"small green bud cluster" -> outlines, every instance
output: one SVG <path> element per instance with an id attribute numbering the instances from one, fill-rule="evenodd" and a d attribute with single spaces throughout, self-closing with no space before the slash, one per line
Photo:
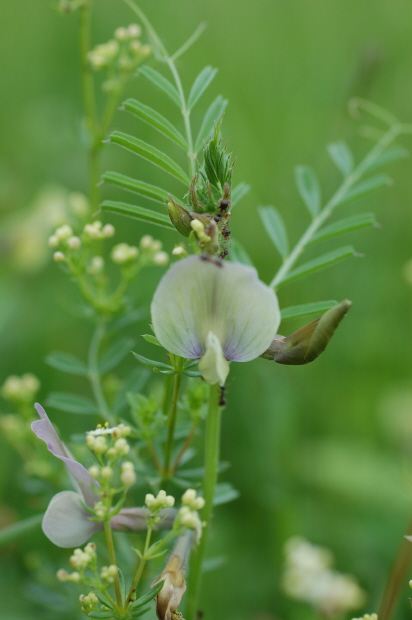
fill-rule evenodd
<path id="1" fill-rule="evenodd" d="M 100 573 L 100 578 L 108 583 L 113 583 L 118 573 L 118 568 L 117 566 L 112 564 L 112 565 L 102 567 Z"/>
<path id="2" fill-rule="evenodd" d="M 169 258 L 168 254 L 162 250 L 162 243 L 158 240 L 153 239 L 152 235 L 144 235 L 140 241 L 140 250 L 144 261 L 159 266 L 164 266 L 168 264 Z"/>
<path id="3" fill-rule="evenodd" d="M 98 609 L 98 605 L 99 599 L 93 591 L 87 595 L 83 595 L 83 594 L 79 596 L 79 600 L 81 604 L 81 609 L 86 615 Z"/>
<path id="4" fill-rule="evenodd" d="M 173 507 L 175 503 L 175 499 L 172 495 L 167 495 L 164 490 L 160 490 L 156 497 L 152 494 L 146 494 L 145 499 L 145 504 L 150 511 L 151 515 L 155 515 L 163 509 Z"/>
<path id="5" fill-rule="evenodd" d="M 198 511 L 204 507 L 205 501 L 203 497 L 199 497 L 194 489 L 187 489 L 183 495 L 181 500 L 183 504 L 179 510 L 173 525 L 173 530 L 179 531 L 183 528 L 195 531 L 196 533 L 196 540 L 199 541 L 201 537 L 203 525 L 204 525 L 199 516 Z"/>
<path id="6" fill-rule="evenodd" d="M 57 577 L 60 582 L 86 583 L 90 580 L 88 575 L 86 573 L 87 570 L 91 570 L 94 574 L 97 569 L 97 562 L 96 545 L 93 543 L 88 543 L 83 550 L 79 548 L 75 549 L 69 559 L 70 564 L 74 569 L 74 571 L 70 573 L 63 569 L 57 570 Z"/>
<path id="7" fill-rule="evenodd" d="M 115 30 L 114 38 L 103 44 L 99 44 L 88 53 L 88 58 L 91 66 L 94 71 L 98 71 L 105 70 L 109 77 L 103 84 L 103 88 L 109 92 L 119 92 L 123 86 L 125 81 L 130 75 L 151 53 L 151 47 L 140 42 L 141 28 L 136 24 L 132 24 L 127 27 L 120 27 Z"/>
<path id="8" fill-rule="evenodd" d="M 40 383 L 37 377 L 29 372 L 20 377 L 15 375 L 8 376 L 0 389 L 1 396 L 8 401 L 18 405 L 34 402 L 36 394 L 40 388 Z"/>

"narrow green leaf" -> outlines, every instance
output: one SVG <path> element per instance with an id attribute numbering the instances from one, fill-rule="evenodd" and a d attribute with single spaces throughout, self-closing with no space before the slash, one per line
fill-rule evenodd
<path id="1" fill-rule="evenodd" d="M 154 335 L 148 334 L 142 335 L 142 337 L 148 342 L 155 345 L 160 347 L 162 346 L 158 340 Z"/>
<path id="2" fill-rule="evenodd" d="M 181 98 L 176 88 L 161 74 L 150 66 L 144 65 L 139 70 L 139 74 L 143 75 L 147 79 L 151 82 L 166 94 L 178 107 L 182 106 Z"/>
<path id="3" fill-rule="evenodd" d="M 130 352 L 135 343 L 135 340 L 128 338 L 124 338 L 113 343 L 102 357 L 99 363 L 99 369 L 101 374 L 104 374 L 108 372 L 118 365 Z"/>
<path id="4" fill-rule="evenodd" d="M 239 263 L 251 266 L 254 266 L 252 261 L 244 248 L 240 242 L 232 238 L 231 241 L 231 246 L 229 252 L 229 259 L 233 262 Z"/>
<path id="5" fill-rule="evenodd" d="M 54 368 L 66 373 L 75 375 L 86 376 L 88 372 L 86 364 L 83 361 L 72 355 L 64 352 L 51 352 L 45 359 L 46 363 Z"/>
<path id="6" fill-rule="evenodd" d="M 189 110 L 193 109 L 193 108 L 202 95 L 214 78 L 218 70 L 210 66 L 206 66 L 199 74 L 195 80 L 193 84 L 189 95 L 188 102 L 188 106 Z"/>
<path id="7" fill-rule="evenodd" d="M 335 206 L 343 204 L 360 197 L 373 191 L 392 184 L 391 178 L 384 174 L 378 174 L 374 176 L 359 182 L 352 187 Z"/>
<path id="8" fill-rule="evenodd" d="M 320 210 L 321 204 L 321 194 L 320 185 L 316 175 L 312 168 L 309 166 L 298 166 L 295 170 L 295 179 L 298 191 L 301 197 L 312 216 L 316 216 Z"/>
<path id="9" fill-rule="evenodd" d="M 240 182 L 231 192 L 231 205 L 232 207 L 236 205 L 250 190 L 250 185 L 247 184 L 243 182 Z"/>
<path id="10" fill-rule="evenodd" d="M 109 136 L 109 140 L 113 143 L 118 145 L 132 152 L 162 169 L 179 180 L 185 185 L 190 185 L 190 181 L 188 177 L 181 167 L 173 161 L 170 157 L 151 145 L 139 139 L 119 131 L 115 131 Z"/>
<path id="11" fill-rule="evenodd" d="M 354 159 L 352 154 L 349 148 L 346 143 L 342 141 L 328 145 L 328 151 L 333 161 L 337 167 L 344 176 L 348 176 L 352 172 L 354 168 Z"/>
<path id="12" fill-rule="evenodd" d="M 43 514 L 38 514 L 33 516 L 17 522 L 13 523 L 13 524 L 3 528 L 0 531 L 0 547 L 11 543 L 28 533 L 40 527 L 43 518 Z"/>
<path id="13" fill-rule="evenodd" d="M 129 98 L 123 104 L 124 108 L 151 126 L 174 142 L 184 150 L 187 151 L 188 147 L 187 141 L 173 124 L 151 107 L 145 105 L 139 101 Z"/>
<path id="14" fill-rule="evenodd" d="M 51 392 L 46 399 L 46 405 L 68 413 L 92 415 L 98 413 L 98 410 L 94 402 L 89 398 L 79 395 L 69 393 L 57 392 Z"/>
<path id="15" fill-rule="evenodd" d="M 204 117 L 197 137 L 195 143 L 195 152 L 197 153 L 202 147 L 204 142 L 211 138 L 214 132 L 214 128 L 219 122 L 223 115 L 229 100 L 224 99 L 220 94 L 210 105 Z M 233 204 L 233 197 L 232 202 Z"/>
<path id="16" fill-rule="evenodd" d="M 240 494 L 233 486 L 231 483 L 217 483 L 213 503 L 214 506 L 225 504 L 238 498 Z"/>
<path id="17" fill-rule="evenodd" d="M 117 201 L 105 201 L 100 205 L 100 209 L 104 212 L 110 212 L 126 216 L 160 226 L 174 231 L 175 229 L 168 216 L 156 212 L 136 205 L 130 205 L 130 204 Z"/>
<path id="18" fill-rule="evenodd" d="M 134 352 L 132 352 L 136 359 L 146 366 L 147 366 L 153 369 L 164 370 L 174 370 L 172 366 L 168 364 L 161 362 L 156 361 L 149 359 Z"/>
<path id="19" fill-rule="evenodd" d="M 282 217 L 276 208 L 272 206 L 259 207 L 259 214 L 267 233 L 282 257 L 285 258 L 289 252 L 289 247 L 287 233 Z"/>
<path id="20" fill-rule="evenodd" d="M 90 612 L 86 615 L 90 618 L 97 619 L 104 619 L 113 618 L 113 611 L 107 611 L 103 612 L 99 611 L 92 611 L 94 612 Z"/>
<path id="21" fill-rule="evenodd" d="M 321 241 L 343 234 L 362 228 L 372 226 L 378 226 L 375 215 L 372 213 L 364 213 L 345 218 L 329 225 L 319 230 L 311 239 L 310 244 Z"/>
<path id="22" fill-rule="evenodd" d="M 135 601 L 129 607 L 134 610 L 145 605 L 153 600 L 161 590 L 164 584 L 164 581 L 161 581 L 150 589 L 148 592 Z"/>
<path id="23" fill-rule="evenodd" d="M 351 256 L 355 256 L 357 255 L 352 246 L 346 246 L 322 255 L 296 268 L 284 277 L 281 282 L 282 285 L 287 282 L 294 280 L 320 270 L 337 263 Z"/>
<path id="24" fill-rule="evenodd" d="M 383 153 L 373 160 L 371 162 L 367 168 L 367 170 L 372 170 L 409 156 L 409 151 L 404 147 L 400 145 L 393 145 L 385 150 Z"/>
<path id="25" fill-rule="evenodd" d="M 113 605 L 106 596 L 104 596 L 101 592 L 95 591 L 95 594 L 99 601 L 108 608 L 113 610 Z"/>
<path id="26" fill-rule="evenodd" d="M 126 190 L 150 199 L 156 202 L 163 204 L 168 200 L 169 194 L 167 191 L 140 180 L 135 179 L 119 173 L 110 171 L 102 174 L 102 180 L 107 183 L 109 183 Z"/>
<path id="27" fill-rule="evenodd" d="M 282 320 L 293 319 L 299 318 L 312 315 L 319 315 L 330 309 L 335 306 L 338 302 L 334 300 L 323 301 L 310 303 L 306 304 L 287 307 L 281 310 L 281 316 Z"/>
<path id="28" fill-rule="evenodd" d="M 138 608 L 136 610 L 132 610 L 129 612 L 129 616 L 131 619 L 139 617 L 145 615 L 151 608 L 149 605 L 148 607 Z"/>

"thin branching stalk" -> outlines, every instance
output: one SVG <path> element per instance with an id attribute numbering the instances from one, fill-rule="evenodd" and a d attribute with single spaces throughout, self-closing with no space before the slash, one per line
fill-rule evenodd
<path id="1" fill-rule="evenodd" d="M 174 442 L 174 436 L 177 418 L 178 403 L 182 378 L 182 372 L 177 372 L 174 376 L 174 380 L 172 400 L 168 420 L 168 432 L 165 447 L 164 470 L 164 477 L 169 477 L 169 473 L 170 465 Z"/>
<path id="2" fill-rule="evenodd" d="M 113 537 L 111 528 L 110 521 L 104 521 L 104 527 L 106 542 L 107 547 L 111 565 L 117 566 Z M 116 572 L 114 580 L 114 585 L 116 601 L 118 606 L 121 608 L 123 603 L 121 594 L 120 581 L 118 572 Z"/>
<path id="3" fill-rule="evenodd" d="M 203 489 L 205 504 L 202 514 L 202 519 L 206 523 L 203 529 L 201 539 L 197 549 L 194 553 L 190 568 L 190 575 L 187 604 L 186 620 L 196 620 L 197 616 L 198 600 L 201 586 L 202 568 L 209 532 L 217 481 L 220 447 L 220 436 L 221 416 L 222 408 L 219 403 L 220 399 L 220 389 L 218 385 L 210 386 L 210 390 L 208 414 L 206 425 L 205 444 L 205 469 L 203 485 Z"/>
<path id="4" fill-rule="evenodd" d="M 190 431 L 183 444 L 177 455 L 173 464 L 171 467 L 171 475 L 173 475 L 179 466 L 184 455 L 190 446 L 194 438 L 198 425 L 198 419 L 196 422 L 192 424 Z"/>
<path id="5" fill-rule="evenodd" d="M 404 133 L 404 127 L 398 123 L 390 127 L 378 142 L 358 165 L 351 174 L 346 177 L 340 186 L 326 204 L 322 210 L 313 220 L 305 232 L 296 244 L 292 251 L 285 260 L 269 285 L 275 289 L 282 281 L 295 264 L 314 235 L 325 221 L 331 214 L 334 209 L 342 200 L 353 186 L 361 177 L 368 168 L 400 134 Z"/>
<path id="6" fill-rule="evenodd" d="M 88 376 L 96 403 L 97 403 L 100 415 L 112 425 L 115 424 L 102 390 L 100 372 L 99 373 L 98 359 L 99 349 L 105 333 L 105 323 L 100 319 L 97 324 L 90 344 L 88 359 Z"/>
<path id="7" fill-rule="evenodd" d="M 146 536 L 144 548 L 142 555 L 131 586 L 125 602 L 126 610 L 131 601 L 134 593 L 141 578 L 147 561 L 147 553 L 150 546 L 151 539 L 153 527 L 149 522 Z"/>

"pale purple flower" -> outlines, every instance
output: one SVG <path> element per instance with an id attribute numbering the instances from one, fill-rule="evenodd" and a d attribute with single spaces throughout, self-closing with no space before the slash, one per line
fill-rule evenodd
<path id="1" fill-rule="evenodd" d="M 78 547 L 88 540 L 94 533 L 103 529 L 103 523 L 90 520 L 91 514 L 85 509 L 84 504 L 92 509 L 99 500 L 98 494 L 99 484 L 89 473 L 84 466 L 75 460 L 59 437 L 43 408 L 37 403 L 35 407 L 40 419 L 32 423 L 31 428 L 38 438 L 45 442 L 49 451 L 64 463 L 69 473 L 76 491 L 63 491 L 55 495 L 51 500 L 43 518 L 42 527 L 44 533 L 55 545 L 65 548 Z M 127 531 L 145 530 L 147 526 L 146 517 L 150 514 L 147 508 L 124 508 L 110 520 L 112 529 L 119 529 Z M 164 528 L 171 527 L 176 511 L 169 509 L 159 513 L 163 520 L 158 526 Z"/>
<path id="2" fill-rule="evenodd" d="M 163 277 L 154 295 L 151 310 L 154 331 L 160 343 L 171 353 L 190 359 L 200 359 L 199 370 L 207 383 L 223 385 L 229 372 L 229 361 L 246 362 L 256 358 L 266 351 L 274 338 L 280 322 L 280 313 L 276 295 L 273 290 L 259 280 L 255 268 L 235 263 L 219 261 L 207 256 L 192 256 L 176 262 Z"/>

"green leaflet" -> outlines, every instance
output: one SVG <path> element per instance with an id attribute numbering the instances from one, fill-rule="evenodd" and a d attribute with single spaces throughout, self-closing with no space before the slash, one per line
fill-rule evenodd
<path id="1" fill-rule="evenodd" d="M 381 155 L 376 158 L 368 165 L 367 170 L 372 170 L 409 156 L 409 151 L 404 147 L 400 145 L 394 145 L 387 148 Z"/>
<path id="2" fill-rule="evenodd" d="M 148 592 L 135 601 L 130 605 L 130 609 L 134 610 L 145 605 L 154 599 L 155 597 L 160 591 L 163 587 L 165 581 L 161 581 L 150 589 Z"/>
<path id="3" fill-rule="evenodd" d="M 115 130 L 109 137 L 110 142 L 121 146 L 152 163 L 165 171 L 179 180 L 185 185 L 189 186 L 190 182 L 189 178 L 180 166 L 173 161 L 170 157 L 158 149 L 143 141 L 130 135 Z"/>
<path id="4" fill-rule="evenodd" d="M 182 104 L 180 96 L 177 90 L 168 79 L 167 79 L 161 74 L 150 66 L 144 65 L 139 70 L 139 74 L 143 75 L 147 79 L 150 81 L 161 90 L 180 108 Z"/>
<path id="5" fill-rule="evenodd" d="M 328 146 L 328 151 L 333 161 L 342 174 L 343 176 L 347 176 L 353 171 L 354 167 L 354 161 L 353 156 L 349 148 L 345 142 L 341 141 L 342 142 L 333 143 Z"/>
<path id="6" fill-rule="evenodd" d="M 217 69 L 213 68 L 210 66 L 206 66 L 199 74 L 196 78 L 192 86 L 188 99 L 188 109 L 192 110 L 195 105 L 216 75 Z"/>
<path id="7" fill-rule="evenodd" d="M 87 366 L 83 361 L 72 355 L 64 352 L 52 352 L 46 356 L 45 361 L 47 364 L 63 372 L 70 374 L 83 376 L 87 376 L 88 372 Z"/>
<path id="8" fill-rule="evenodd" d="M 306 304 L 299 305 L 287 307 L 281 310 L 281 316 L 282 320 L 292 319 L 299 318 L 307 316 L 321 314 L 335 306 L 338 302 L 334 300 L 328 300 L 326 301 L 314 302 Z"/>
<path id="9" fill-rule="evenodd" d="M 136 359 L 146 366 L 152 368 L 152 370 L 159 372 L 166 371 L 166 374 L 175 374 L 173 367 L 169 364 L 152 360 L 140 355 L 135 352 L 132 352 Z"/>
<path id="10" fill-rule="evenodd" d="M 345 218 L 329 225 L 319 230 L 312 238 L 308 244 L 312 244 L 321 241 L 365 227 L 373 226 L 377 227 L 378 225 L 375 215 L 372 213 L 364 213 Z"/>
<path id="11" fill-rule="evenodd" d="M 175 229 L 168 216 L 150 210 L 136 205 L 130 205 L 130 204 L 117 201 L 104 201 L 100 207 L 103 212 L 111 212 L 154 224 L 174 231 Z"/>
<path id="12" fill-rule="evenodd" d="M 101 374 L 105 374 L 114 368 L 129 354 L 136 341 L 132 339 L 128 338 L 123 338 L 113 343 L 99 361 L 99 370 Z"/>
<path id="13" fill-rule="evenodd" d="M 187 141 L 172 123 L 151 107 L 145 105 L 139 101 L 131 98 L 123 103 L 124 108 L 135 116 L 139 118 L 170 139 L 184 150 L 187 151 L 188 147 Z"/>
<path id="14" fill-rule="evenodd" d="M 262 222 L 270 238 L 282 257 L 285 258 L 289 252 L 289 246 L 286 228 L 280 214 L 275 207 L 271 206 L 260 207 L 259 212 Z"/>
<path id="15" fill-rule="evenodd" d="M 197 153 L 202 147 L 204 142 L 205 142 L 212 137 L 214 130 L 214 126 L 218 124 L 222 117 L 226 107 L 229 102 L 220 95 L 219 95 L 210 105 L 204 117 L 198 134 L 195 143 L 195 152 Z"/>
<path id="16" fill-rule="evenodd" d="M 314 217 L 319 213 L 321 205 L 321 193 L 319 181 L 313 169 L 309 166 L 298 166 L 295 170 L 295 180 L 298 191 L 301 197 L 312 216 Z"/>
<path id="17" fill-rule="evenodd" d="M 78 414 L 93 415 L 98 413 L 98 409 L 92 400 L 84 396 L 69 393 L 59 392 L 51 392 L 46 399 L 46 405 L 65 412 L 68 413 Z"/>
<path id="18" fill-rule="evenodd" d="M 156 202 L 163 204 L 169 199 L 169 193 L 165 190 L 140 180 L 135 179 L 119 173 L 110 171 L 102 174 L 102 180 L 107 183 L 109 183 L 126 190 L 148 198 Z"/>
<path id="19" fill-rule="evenodd" d="M 339 205 L 344 204 L 350 201 L 358 198 L 373 191 L 392 184 L 392 181 L 390 177 L 384 174 L 378 174 L 374 176 L 359 182 L 352 186 L 352 188 L 334 205 L 335 207 Z"/>
<path id="20" fill-rule="evenodd" d="M 288 282 L 302 277 L 325 268 L 356 254 L 355 250 L 350 246 L 346 246 L 327 253 L 307 262 L 293 270 L 283 278 L 279 284 L 282 285 Z"/>

